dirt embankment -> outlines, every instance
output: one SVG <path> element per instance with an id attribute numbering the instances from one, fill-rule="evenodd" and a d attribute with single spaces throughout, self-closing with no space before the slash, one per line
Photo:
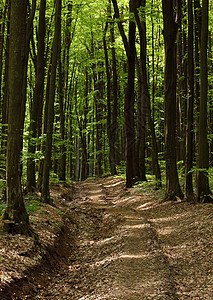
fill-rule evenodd
<path id="1" fill-rule="evenodd" d="M 212 204 L 205 204 L 193 205 L 186 203 L 161 203 L 159 199 L 136 188 L 127 190 L 122 179 L 109 177 L 74 184 L 75 189 L 67 187 L 57 186 L 53 187 L 52 193 L 60 209 L 48 207 L 43 210 L 43 215 L 35 216 L 34 224 L 41 240 L 41 245 L 31 245 L 32 241 L 27 239 L 28 247 L 23 251 L 23 237 L 17 236 L 10 251 L 9 237 L 5 237 L 7 244 L 0 249 L 2 255 L 0 276 L 9 284 L 9 288 L 3 288 L 0 294 L 0 299 L 95 299 L 127 299 L 213 299 L 213 244 L 212 239 L 213 219 Z M 14 265 L 13 271 L 7 265 L 10 256 Z"/>

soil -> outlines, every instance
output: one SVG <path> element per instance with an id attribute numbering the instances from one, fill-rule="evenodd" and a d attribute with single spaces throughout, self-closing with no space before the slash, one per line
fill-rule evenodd
<path id="1" fill-rule="evenodd" d="M 44 205 L 35 215 L 31 216 L 32 226 L 39 236 L 39 241 L 35 242 L 33 238 L 16 235 L 0 236 L 0 299 L 70 299 L 74 300 L 123 299 L 129 300 L 140 299 L 213 299 L 213 213 L 213 204 L 191 204 L 184 202 L 164 202 L 154 194 L 146 193 L 139 188 L 126 189 L 124 181 L 118 177 L 106 177 L 98 179 L 92 179 L 69 186 L 58 185 L 52 186 L 52 194 L 55 206 Z"/>

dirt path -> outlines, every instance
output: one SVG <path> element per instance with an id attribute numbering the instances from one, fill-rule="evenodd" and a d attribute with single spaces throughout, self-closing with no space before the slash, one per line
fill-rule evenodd
<path id="1" fill-rule="evenodd" d="M 96 180 L 89 180 L 77 185 L 78 198 L 74 201 L 70 202 L 71 209 L 79 212 L 80 221 L 78 225 L 79 229 L 79 234 L 77 242 L 78 246 L 76 252 L 71 255 L 58 273 L 53 276 L 49 276 L 48 285 L 44 289 L 41 285 L 36 289 L 38 292 L 35 299 L 106 299 L 178 299 L 169 262 L 159 244 L 155 233 L 150 224 L 142 214 L 133 205 L 138 201 L 137 196 L 132 197 L 124 188 L 124 183 L 121 179 L 104 178 Z"/>
<path id="2" fill-rule="evenodd" d="M 113 299 L 177 299 L 174 283 L 172 279 L 172 273 L 168 261 L 161 248 L 157 240 L 155 233 L 146 219 L 138 209 L 134 207 L 138 200 L 136 194 L 132 197 L 123 187 L 123 182 L 119 179 L 109 179 L 99 180 L 99 183 L 95 182 L 91 185 L 91 181 L 84 185 L 88 197 L 87 199 L 88 203 L 96 208 L 104 208 L 111 216 L 122 216 L 123 221 L 120 225 L 117 233 L 120 238 L 121 250 L 115 259 L 113 259 L 106 271 L 106 277 L 112 278 L 110 287 L 106 286 L 102 287 L 103 292 L 98 295 L 91 296 L 86 299 Z"/>
<path id="3" fill-rule="evenodd" d="M 41 270 L 28 279 L 26 285 L 26 293 L 22 287 L 22 296 L 9 298 L 10 299 L 49 299 L 96 300 L 101 299 L 120 300 L 124 299 L 129 300 L 139 299 L 143 300 L 154 299 L 172 300 L 177 299 L 181 300 L 190 299 L 213 299 L 213 254 L 212 231 L 213 217 L 211 204 L 197 206 L 186 203 L 160 203 L 160 200 L 133 189 L 126 190 L 124 181 L 119 178 L 106 177 L 101 179 L 89 180 L 75 184 L 75 199 L 69 199 L 69 195 L 65 196 L 65 203 L 70 209 L 70 218 L 72 225 L 75 224 L 78 233 L 74 236 L 67 231 L 65 235 L 66 239 L 62 246 L 57 248 L 63 252 L 62 259 L 57 260 L 57 256 Z M 49 265 L 53 266 L 52 270 Z"/>

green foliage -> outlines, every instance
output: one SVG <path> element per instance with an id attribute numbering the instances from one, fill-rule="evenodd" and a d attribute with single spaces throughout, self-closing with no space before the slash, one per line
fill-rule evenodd
<path id="1" fill-rule="evenodd" d="M 29 195 L 24 198 L 25 204 L 26 209 L 28 214 L 31 215 L 35 214 L 42 206 L 43 205 L 41 201 L 40 200 L 37 195 Z M 6 203 L 2 201 L 1 203 L 0 201 L 0 215 L 2 215 L 6 208 Z"/>
<path id="2" fill-rule="evenodd" d="M 6 207 L 6 203 L 4 202 L 0 202 L 0 217 L 2 215 Z"/>
<path id="3" fill-rule="evenodd" d="M 137 182 L 134 186 L 138 192 L 138 193 L 149 194 L 155 197 L 162 198 L 165 194 L 165 190 L 164 185 L 165 187 L 165 182 L 163 182 L 163 188 L 159 189 L 156 189 L 156 185 L 155 176 L 153 175 L 147 175 L 147 181 Z"/>
<path id="4" fill-rule="evenodd" d="M 125 161 L 120 161 L 119 165 L 117 167 L 117 174 L 120 175 L 124 175 L 125 173 L 126 165 Z"/>
<path id="5" fill-rule="evenodd" d="M 25 197 L 25 206 L 28 214 L 31 215 L 35 214 L 38 210 L 40 210 L 43 204 L 42 203 L 40 200 L 37 195 L 29 195 Z"/>

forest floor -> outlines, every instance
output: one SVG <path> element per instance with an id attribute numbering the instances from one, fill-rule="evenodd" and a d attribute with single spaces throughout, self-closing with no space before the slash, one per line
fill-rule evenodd
<path id="1" fill-rule="evenodd" d="M 39 234 L 39 242 L 34 242 L 32 238 L 20 236 L 0 236 L 0 299 L 55 299 L 88 300 L 108 299 L 112 300 L 157 299 L 213 299 L 213 204 L 192 204 L 184 202 L 164 202 L 154 194 L 147 193 L 139 188 L 125 189 L 124 181 L 117 177 L 106 177 L 98 179 L 92 179 L 79 183 L 75 183 L 70 186 L 56 185 L 52 186 L 52 194 L 55 206 L 43 205 L 35 214 L 30 217 L 33 228 Z"/>

